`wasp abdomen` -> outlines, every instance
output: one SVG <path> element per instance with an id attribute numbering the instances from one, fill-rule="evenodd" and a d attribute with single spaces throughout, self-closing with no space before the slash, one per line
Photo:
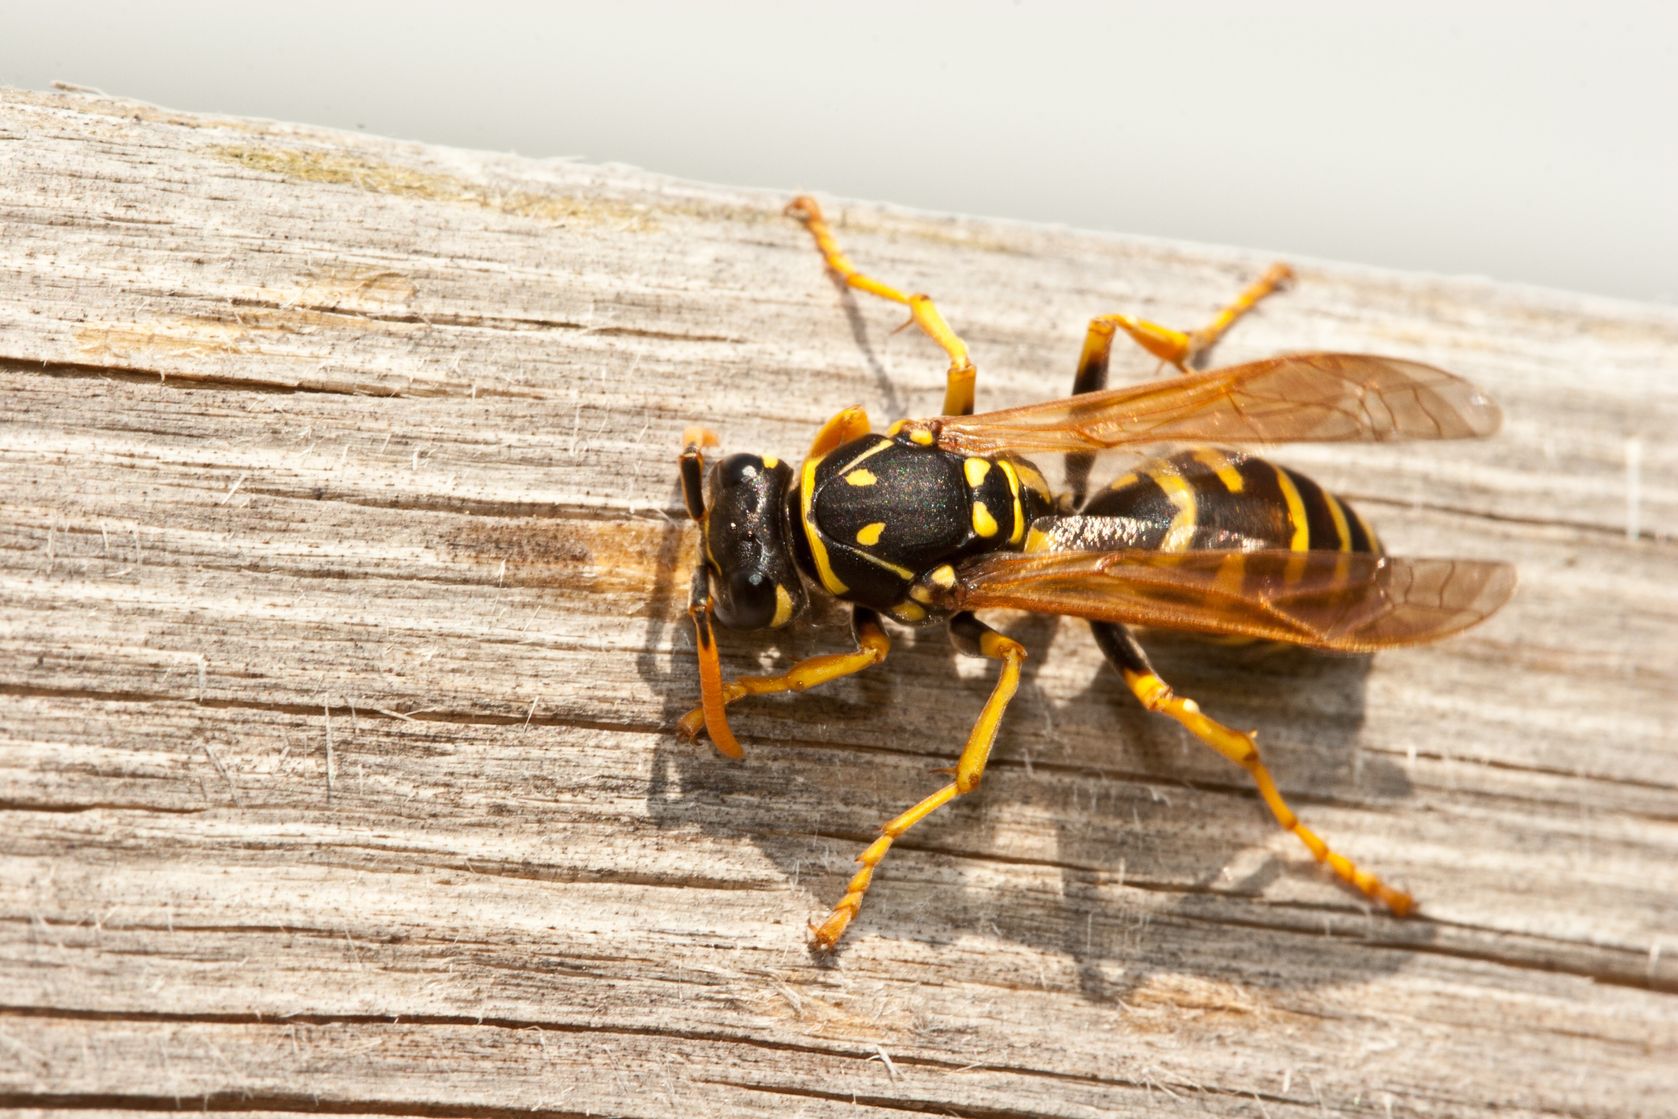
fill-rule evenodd
<path id="1" fill-rule="evenodd" d="M 1249 454 L 1213 447 L 1197 447 L 1146 462 L 1091 497 L 1080 511 L 1084 514 L 1127 518 L 1133 538 L 1127 546 L 1167 551 L 1275 548 L 1379 553 L 1380 543 L 1366 521 L 1349 505 L 1302 474 Z"/>

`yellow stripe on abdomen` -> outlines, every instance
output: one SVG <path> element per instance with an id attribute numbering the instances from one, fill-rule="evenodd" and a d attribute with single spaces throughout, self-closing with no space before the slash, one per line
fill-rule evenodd
<path id="1" fill-rule="evenodd" d="M 1147 470 L 1146 475 L 1166 494 L 1176 511 L 1158 547 L 1164 552 L 1184 552 L 1190 549 L 1197 526 L 1198 506 L 1193 486 L 1167 465 L 1161 464 L 1159 468 Z"/>
<path id="2" fill-rule="evenodd" d="M 1194 460 L 1205 466 L 1213 472 L 1230 494 L 1241 494 L 1245 488 L 1245 480 L 1227 455 L 1219 449 L 1211 447 L 1200 447 L 1194 449 L 1191 453 Z"/>
<path id="3" fill-rule="evenodd" d="M 1271 465 L 1284 501 L 1291 534 L 1289 548 L 1294 551 L 1306 551 L 1310 549 L 1309 525 L 1301 495 L 1291 476 L 1285 469 Z"/>
<path id="4" fill-rule="evenodd" d="M 1341 503 L 1331 492 L 1324 490 L 1322 494 L 1329 511 L 1338 539 L 1338 551 L 1349 552 L 1352 548 L 1352 536 L 1345 509 Z"/>

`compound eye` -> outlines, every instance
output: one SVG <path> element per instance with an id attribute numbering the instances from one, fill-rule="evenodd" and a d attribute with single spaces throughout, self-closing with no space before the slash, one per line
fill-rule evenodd
<path id="1" fill-rule="evenodd" d="M 737 571 L 728 579 L 728 593 L 722 606 L 726 606 L 727 626 L 738 629 L 758 629 L 768 627 L 774 618 L 777 604 L 774 582 L 760 571 Z"/>
<path id="2" fill-rule="evenodd" d="M 724 487 L 730 489 L 755 487 L 759 485 L 759 477 L 763 471 L 763 461 L 760 456 L 745 454 L 734 454 L 723 460 L 719 465 L 718 476 L 720 484 Z"/>

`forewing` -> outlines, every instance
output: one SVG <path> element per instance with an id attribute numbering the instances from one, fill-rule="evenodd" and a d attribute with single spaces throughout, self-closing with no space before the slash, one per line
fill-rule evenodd
<path id="1" fill-rule="evenodd" d="M 1488 435 L 1497 429 L 1501 416 L 1494 402 L 1473 385 L 1445 371 L 1416 362 L 1356 354 L 1308 353 L 1280 357 L 1122 388 L 966 417 L 942 417 L 932 422 L 938 446 L 968 454 L 1090 451 L 1158 442 L 1266 443 L 1296 441 L 1337 442 L 1462 438 Z"/>
<path id="2" fill-rule="evenodd" d="M 1514 568 L 1502 563 L 1456 559 L 1410 559 L 1361 553 L 1275 550 L 1168 553 L 1138 550 L 1117 552 L 1002 553 L 978 559 L 960 569 L 954 597 L 958 609 L 1012 608 L 1121 623 L 1274 640 L 1320 649 L 1362 651 L 1428 642 L 1481 622 L 1508 600 L 1515 586 Z"/>

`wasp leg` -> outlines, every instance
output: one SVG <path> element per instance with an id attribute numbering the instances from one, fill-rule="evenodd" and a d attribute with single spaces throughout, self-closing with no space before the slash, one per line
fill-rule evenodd
<path id="1" fill-rule="evenodd" d="M 817 433 L 808 452 L 807 458 L 814 459 L 827 454 L 840 445 L 867 434 L 871 430 L 866 411 L 860 406 L 851 406 L 832 416 Z"/>
<path id="2" fill-rule="evenodd" d="M 725 756 L 737 759 L 743 756 L 743 751 L 728 725 L 725 710 L 727 702 L 712 622 L 713 601 L 709 592 L 708 569 L 702 562 L 696 569 L 694 589 L 688 612 L 695 628 L 696 647 L 701 683 L 701 705 L 696 709 L 703 724 L 709 727 L 714 746 Z"/>
<path id="3" fill-rule="evenodd" d="M 854 652 L 817 655 L 798 662 L 785 672 L 774 676 L 744 676 L 721 685 L 717 716 L 728 704 L 747 696 L 801 691 L 854 674 L 883 661 L 890 650 L 890 641 L 877 614 L 863 607 L 854 607 L 853 612 L 853 630 L 858 647 Z M 678 724 L 678 732 L 688 738 L 696 737 L 700 731 L 711 727 L 713 740 L 723 747 L 713 724 L 724 720 L 711 718 L 703 704 L 685 714 Z M 722 750 L 731 757 L 741 757 L 737 745 L 734 751 Z"/>
<path id="4" fill-rule="evenodd" d="M 701 711 L 708 713 L 714 745 L 726 756 L 739 758 L 743 751 L 727 725 L 720 664 L 712 622 L 714 606 L 710 590 L 709 569 L 703 553 L 707 511 L 705 507 L 703 484 L 704 466 L 703 449 L 718 444 L 715 434 L 703 427 L 691 426 L 683 435 L 684 448 L 679 457 L 681 485 L 688 514 L 700 527 L 701 553 L 695 567 L 688 612 L 694 626 L 701 688 Z"/>
<path id="5" fill-rule="evenodd" d="M 1153 669 L 1141 647 L 1126 628 L 1108 623 L 1091 623 L 1098 645 L 1146 709 L 1172 718 L 1201 741 L 1248 772 L 1278 823 L 1301 840 L 1319 862 L 1325 862 L 1340 879 L 1388 907 L 1395 915 L 1404 916 L 1414 911 L 1416 903 L 1409 893 L 1391 887 L 1328 846 L 1316 833 L 1304 825 L 1287 805 L 1260 756 L 1252 733 L 1238 732 L 1202 714 L 1194 700 L 1177 696 Z"/>
<path id="6" fill-rule="evenodd" d="M 1244 290 L 1206 325 L 1196 331 L 1184 332 L 1121 314 L 1098 316 L 1090 321 L 1073 395 L 1105 387 L 1109 354 L 1115 333 L 1121 330 L 1146 351 L 1183 372 L 1262 299 L 1279 290 L 1293 278 L 1293 271 L 1284 263 L 1276 263 Z"/>
<path id="7" fill-rule="evenodd" d="M 703 487 L 703 448 L 717 446 L 717 437 L 711 430 L 698 426 L 690 426 L 683 433 L 683 449 L 679 457 L 680 477 L 685 504 L 690 517 L 696 522 L 703 522 L 705 514 Z"/>
<path id="8" fill-rule="evenodd" d="M 948 325 L 929 296 L 923 293 L 906 294 L 857 270 L 840 248 L 816 201 L 809 196 L 798 196 L 785 208 L 786 214 L 802 222 L 812 235 L 828 267 L 851 287 L 908 307 L 914 323 L 946 352 L 950 361 L 943 415 L 968 415 L 973 413 L 976 373 L 965 343 Z"/>
<path id="9" fill-rule="evenodd" d="M 1121 314 L 1098 316 L 1090 320 L 1072 391 L 1073 396 L 1104 390 L 1107 386 L 1112 345 L 1117 332 L 1121 330 L 1146 351 L 1187 374 L 1191 364 L 1213 346 L 1235 323 L 1262 299 L 1278 290 L 1294 277 L 1290 266 L 1277 262 L 1202 329 L 1187 333 Z M 1094 455 L 1081 452 L 1066 456 L 1066 479 L 1073 509 L 1081 508 Z"/>
<path id="10" fill-rule="evenodd" d="M 958 613 L 949 622 L 951 637 L 962 652 L 1000 660 L 1002 667 L 992 692 L 974 725 L 954 769 L 954 780 L 882 826 L 880 835 L 856 860 L 863 865 L 849 881 L 844 897 L 819 924 L 811 923 L 812 940 L 820 949 L 832 949 L 856 915 L 876 869 L 898 837 L 939 808 L 979 786 L 1003 713 L 1017 691 L 1020 667 L 1027 654 L 1022 645 L 990 628 L 969 613 Z"/>

